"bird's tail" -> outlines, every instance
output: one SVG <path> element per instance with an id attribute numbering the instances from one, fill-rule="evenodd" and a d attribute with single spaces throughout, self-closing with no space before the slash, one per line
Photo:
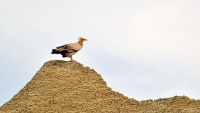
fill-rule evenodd
<path id="1" fill-rule="evenodd" d="M 61 54 L 63 56 L 61 57 L 66 57 L 66 55 L 67 51 L 61 51 L 56 49 L 52 49 L 51 55 L 52 54 Z"/>
<path id="2" fill-rule="evenodd" d="M 60 51 L 56 50 L 57 49 L 52 49 L 51 55 L 52 54 L 60 54 Z"/>

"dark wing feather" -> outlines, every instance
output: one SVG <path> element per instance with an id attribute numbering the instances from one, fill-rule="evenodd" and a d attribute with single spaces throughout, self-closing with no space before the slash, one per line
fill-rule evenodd
<path id="1" fill-rule="evenodd" d="M 60 46 L 56 47 L 56 50 L 61 51 L 59 52 L 66 53 L 77 52 L 79 50 L 77 50 L 72 47 L 71 48 L 71 44 L 67 44 Z"/>
<path id="2" fill-rule="evenodd" d="M 56 47 L 56 49 L 68 49 L 69 48 L 68 44 L 67 44 L 60 46 Z"/>

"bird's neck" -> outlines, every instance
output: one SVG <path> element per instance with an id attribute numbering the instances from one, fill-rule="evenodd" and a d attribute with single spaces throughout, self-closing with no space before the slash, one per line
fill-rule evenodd
<path id="1" fill-rule="evenodd" d="M 81 46 L 82 48 L 83 44 L 83 41 L 78 41 L 78 44 L 82 45 Z"/>

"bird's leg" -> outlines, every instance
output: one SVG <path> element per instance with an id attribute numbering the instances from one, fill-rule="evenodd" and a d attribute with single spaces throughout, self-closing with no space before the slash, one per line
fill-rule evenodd
<path id="1" fill-rule="evenodd" d="M 70 58 L 71 60 L 69 61 L 73 61 L 73 59 L 71 55 Z"/>

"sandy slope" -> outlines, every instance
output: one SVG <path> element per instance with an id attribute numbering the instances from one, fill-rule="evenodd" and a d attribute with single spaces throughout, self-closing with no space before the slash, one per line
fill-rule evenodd
<path id="1" fill-rule="evenodd" d="M 114 91 L 106 85 L 106 83 L 98 73 L 88 67 L 84 67 L 82 64 L 75 62 L 60 61 L 56 60 L 52 60 L 45 63 L 32 79 L 26 86 L 9 101 L 0 107 L 0 113 L 200 113 L 200 100 L 192 100 L 185 96 L 177 96 L 170 98 L 160 99 L 154 100 L 138 101 L 134 99 L 131 99 L 125 96 L 120 93 Z"/>

